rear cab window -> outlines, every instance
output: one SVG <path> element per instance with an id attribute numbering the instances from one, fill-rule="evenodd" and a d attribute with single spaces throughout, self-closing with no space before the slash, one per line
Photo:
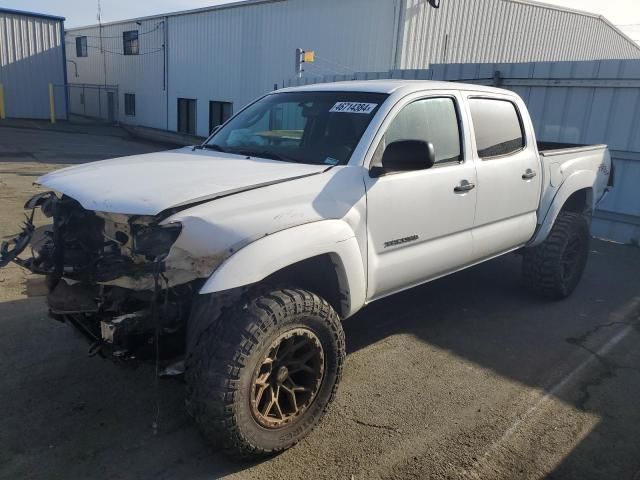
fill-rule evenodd
<path id="1" fill-rule="evenodd" d="M 526 145 L 524 131 L 520 114 L 515 104 L 508 100 L 489 98 L 473 98 L 468 99 L 471 113 L 478 157 L 484 160 L 512 155 L 524 149 Z"/>

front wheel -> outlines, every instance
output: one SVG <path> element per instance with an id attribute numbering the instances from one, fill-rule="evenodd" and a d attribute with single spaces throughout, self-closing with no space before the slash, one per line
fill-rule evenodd
<path id="1" fill-rule="evenodd" d="M 552 299 L 562 299 L 567 297 L 574 291 L 582 276 L 586 265 L 589 252 L 590 240 L 589 222 L 583 214 L 568 212 L 560 212 L 548 237 L 543 243 L 538 246 L 525 250 L 523 258 L 523 279 L 526 286 L 539 295 Z"/>
<path id="2" fill-rule="evenodd" d="M 310 432 L 320 420 L 334 397 L 340 377 L 345 356 L 345 339 L 339 317 L 328 303 L 313 293 L 297 289 L 269 289 L 250 295 L 226 313 L 202 335 L 189 358 L 186 374 L 189 409 L 202 431 L 209 440 L 230 455 L 244 459 L 274 454 L 291 447 Z"/>

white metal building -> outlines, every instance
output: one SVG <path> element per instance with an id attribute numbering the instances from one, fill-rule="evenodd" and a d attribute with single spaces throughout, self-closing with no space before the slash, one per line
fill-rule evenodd
<path id="1" fill-rule="evenodd" d="M 295 48 L 316 51 L 316 62 L 305 66 L 307 76 L 425 68 L 438 63 L 465 62 L 517 62 L 640 58 L 640 47 L 602 17 L 524 0 L 442 0 L 440 9 L 433 9 L 426 0 L 247 0 L 239 3 L 67 30 L 66 39 L 69 81 L 77 84 L 110 85 L 117 87 L 119 120 L 124 123 L 206 136 L 212 127 L 256 97 L 293 80 L 295 76 Z M 69 91 L 70 112 L 86 107 L 87 98 L 77 87 Z"/>
<path id="2" fill-rule="evenodd" d="M 41 14 L 0 8 L 0 83 L 3 87 L 6 116 L 10 118 L 49 118 L 50 111 L 49 94 L 49 84 L 62 85 L 66 83 L 66 74 L 64 40 L 64 18 Z M 65 118 L 65 106 L 64 89 L 56 89 L 55 94 L 56 117 Z"/>

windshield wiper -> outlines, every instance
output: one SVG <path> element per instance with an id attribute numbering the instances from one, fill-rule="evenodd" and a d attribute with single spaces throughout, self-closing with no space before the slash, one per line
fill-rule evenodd
<path id="1" fill-rule="evenodd" d="M 202 150 L 204 149 L 217 151 L 223 153 L 228 153 L 223 148 L 215 144 L 202 144 L 193 147 L 194 150 Z"/>
<path id="2" fill-rule="evenodd" d="M 240 155 L 244 155 L 248 157 L 255 157 L 264 158 L 281 161 L 297 163 L 300 163 L 300 161 L 291 157 L 280 154 L 274 152 L 266 151 L 258 151 L 240 150 L 238 151 L 228 152 L 231 153 Z"/>
<path id="3" fill-rule="evenodd" d="M 201 144 L 193 147 L 194 150 L 212 150 L 224 153 L 228 153 L 250 157 L 256 157 L 288 162 L 300 163 L 300 161 L 290 157 L 273 152 L 267 151 L 235 150 L 226 150 L 216 144 Z"/>

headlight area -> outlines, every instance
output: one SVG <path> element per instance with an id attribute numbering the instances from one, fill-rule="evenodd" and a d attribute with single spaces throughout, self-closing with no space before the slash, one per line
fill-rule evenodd
<path id="1" fill-rule="evenodd" d="M 24 207 L 31 210 L 22 232 L 0 248 L 2 263 L 15 262 L 34 273 L 43 275 L 48 292 L 47 301 L 51 318 L 71 324 L 91 342 L 90 353 L 121 360 L 154 360 L 159 350 L 161 358 L 170 359 L 179 356 L 184 348 L 184 332 L 192 301 L 201 281 L 167 269 L 165 261 L 182 230 L 180 222 L 160 226 L 160 218 L 103 213 L 87 210 L 72 198 L 48 192 L 32 197 Z M 32 219 L 39 208 L 46 218 L 52 218 L 53 224 L 36 228 Z M 17 257 L 24 251 L 32 253 L 31 258 Z"/>
<path id="2" fill-rule="evenodd" d="M 163 226 L 133 225 L 134 242 L 133 249 L 136 254 L 143 255 L 149 260 L 154 260 L 159 257 L 166 256 L 182 231 L 182 225 L 174 223 L 169 225 Z"/>

